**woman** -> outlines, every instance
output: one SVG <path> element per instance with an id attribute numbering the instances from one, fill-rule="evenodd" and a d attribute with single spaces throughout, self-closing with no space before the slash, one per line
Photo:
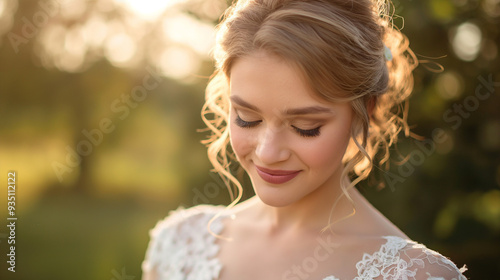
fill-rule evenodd
<path id="1" fill-rule="evenodd" d="M 379 0 L 310 0 L 306 1 L 282 0 L 240 0 L 228 10 L 219 28 L 215 56 L 217 69 L 207 89 L 203 118 L 214 135 L 207 141 L 209 158 L 228 186 L 232 196 L 237 196 L 228 207 L 203 205 L 172 213 L 152 230 L 150 243 L 143 266 L 143 279 L 222 279 L 311 279 L 315 280 L 358 279 L 465 279 L 460 270 L 448 259 L 412 241 L 364 199 L 354 186 L 369 175 L 375 153 L 381 152 L 381 164 L 387 161 L 389 148 L 396 140 L 401 129 L 409 133 L 402 108 L 412 89 L 412 71 L 417 63 L 404 36 L 391 26 L 388 5 Z M 241 185 L 230 172 L 231 155 L 227 149 L 229 144 L 239 163 L 250 177 L 256 196 L 238 204 L 241 197 Z"/>

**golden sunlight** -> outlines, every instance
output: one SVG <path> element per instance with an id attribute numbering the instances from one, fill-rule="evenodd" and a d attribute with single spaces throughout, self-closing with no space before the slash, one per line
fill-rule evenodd
<path id="1" fill-rule="evenodd" d="M 162 0 L 164 1 L 156 0 L 115 0 L 118 4 L 122 4 L 129 10 L 134 13 L 138 16 L 146 20 L 150 20 L 155 21 L 167 8 L 184 1 L 185 0 Z"/>

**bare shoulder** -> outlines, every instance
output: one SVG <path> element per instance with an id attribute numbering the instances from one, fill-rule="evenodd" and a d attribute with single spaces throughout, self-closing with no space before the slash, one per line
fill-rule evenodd
<path id="1" fill-rule="evenodd" d="M 356 203 L 355 208 L 355 214 L 350 218 L 345 220 L 344 224 L 346 229 L 346 234 L 355 235 L 362 237 L 368 237 L 367 241 L 374 237 L 376 239 L 381 236 L 396 236 L 405 239 L 409 239 L 403 231 L 402 231 L 379 211 L 362 195 L 358 191 L 353 191 L 351 195 Z"/>

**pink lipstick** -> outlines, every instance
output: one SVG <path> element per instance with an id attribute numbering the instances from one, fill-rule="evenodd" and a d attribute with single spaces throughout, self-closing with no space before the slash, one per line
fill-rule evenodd
<path id="1" fill-rule="evenodd" d="M 255 166 L 258 174 L 265 181 L 269 183 L 276 184 L 282 184 L 287 182 L 291 180 L 297 176 L 300 172 L 300 170 L 291 170 L 293 171 L 286 170 L 275 170 L 264 168 L 263 167 Z"/>

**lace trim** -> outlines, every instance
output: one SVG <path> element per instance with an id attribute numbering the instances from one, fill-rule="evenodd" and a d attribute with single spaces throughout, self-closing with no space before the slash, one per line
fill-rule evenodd
<path id="1" fill-rule="evenodd" d="M 164 279 L 175 280 L 217 280 L 223 267 L 217 257 L 220 248 L 216 242 L 216 237 L 209 233 L 206 228 L 209 221 L 212 217 L 224 209 L 224 206 L 198 206 L 188 209 L 178 209 L 171 212 L 167 218 L 161 221 L 150 231 L 151 239 L 142 268 L 144 272 L 149 274 L 155 271 L 156 280 Z M 466 270 L 465 266 L 459 270 L 450 260 L 418 243 L 395 236 L 384 236 L 387 242 L 380 247 L 379 251 L 372 254 L 364 254 L 362 259 L 356 265 L 358 276 L 353 280 L 371 280 L 375 279 L 392 280 L 467 280 L 461 273 Z M 223 219 L 226 215 L 212 222 L 211 229 L 215 234 L 220 234 L 223 229 Z M 324 280 L 340 280 L 332 275 L 322 279 Z"/>

